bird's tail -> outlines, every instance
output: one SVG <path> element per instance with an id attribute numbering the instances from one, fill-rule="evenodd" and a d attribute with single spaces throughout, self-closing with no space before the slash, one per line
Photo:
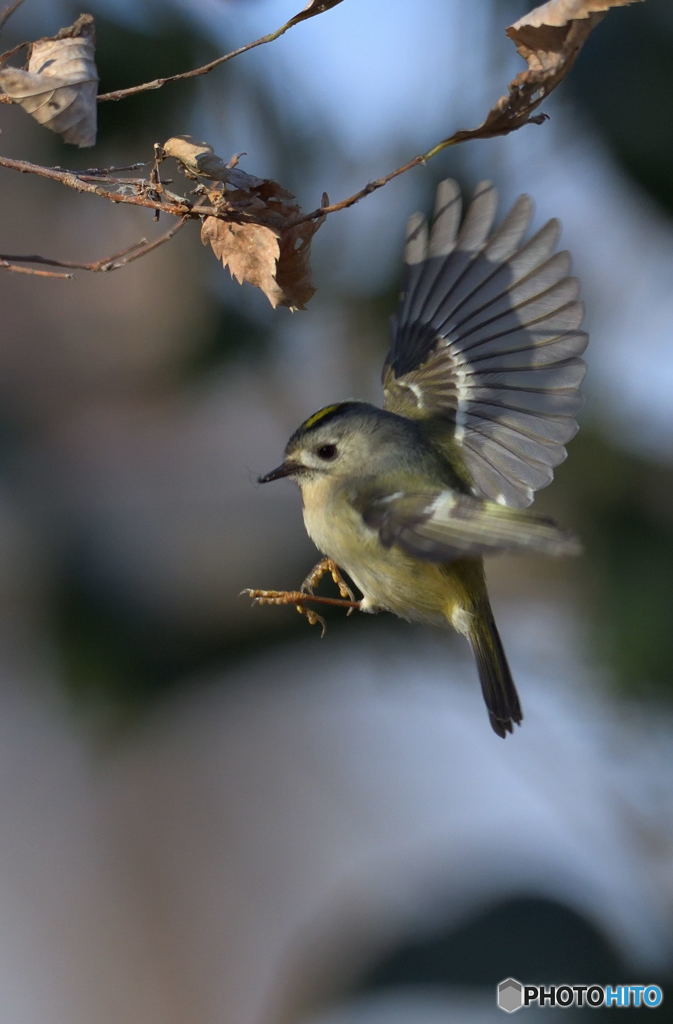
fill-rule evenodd
<path id="1" fill-rule="evenodd" d="M 495 733 L 504 739 L 508 733 L 513 732 L 513 725 L 521 723 L 523 716 L 518 696 L 499 634 L 489 604 L 472 616 L 467 636 L 472 648 L 476 661 L 484 700 L 487 708 L 491 725 Z"/>

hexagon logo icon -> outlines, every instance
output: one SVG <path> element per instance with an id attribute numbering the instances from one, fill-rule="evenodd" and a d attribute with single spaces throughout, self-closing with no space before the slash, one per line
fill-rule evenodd
<path id="1" fill-rule="evenodd" d="M 522 1007 L 523 1003 L 523 985 L 516 979 L 512 978 L 508 978 L 501 981 L 497 987 L 497 1004 L 500 1009 L 508 1013 L 514 1013 Z"/>

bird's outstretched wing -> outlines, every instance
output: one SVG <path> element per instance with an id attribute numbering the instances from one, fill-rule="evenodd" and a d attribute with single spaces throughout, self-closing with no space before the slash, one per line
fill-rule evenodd
<path id="1" fill-rule="evenodd" d="M 510 508 L 449 489 L 439 489 L 420 492 L 361 493 L 351 499 L 367 526 L 378 531 L 379 538 L 384 547 L 398 546 L 418 558 L 438 562 L 449 562 L 461 557 L 491 554 L 502 551 L 537 552 L 549 555 L 577 554 L 581 548 L 573 534 L 562 530 L 549 519 L 529 512 Z"/>
<path id="2" fill-rule="evenodd" d="M 576 414 L 581 402 L 578 390 L 586 369 L 580 356 L 587 344 L 587 335 L 579 330 L 583 313 L 577 280 L 569 276 L 570 260 L 568 252 L 555 252 L 559 231 L 558 221 L 551 220 L 526 242 L 522 240 L 531 219 L 532 203 L 522 195 L 499 227 L 491 232 L 498 198 L 490 183 L 480 185 L 461 223 L 461 196 L 457 184 L 448 179 L 439 185 L 431 224 L 418 214 L 409 223 L 405 256 L 406 273 L 398 312 L 393 320 L 391 347 L 383 369 L 385 408 L 410 418 L 432 420 L 450 427 L 451 441 L 458 445 L 474 494 L 520 509 L 531 503 L 535 491 L 551 482 L 554 468 L 566 457 L 564 445 L 577 432 Z"/>

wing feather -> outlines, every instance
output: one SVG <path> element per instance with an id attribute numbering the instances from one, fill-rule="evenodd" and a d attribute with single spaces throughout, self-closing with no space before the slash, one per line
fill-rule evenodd
<path id="1" fill-rule="evenodd" d="M 571 277 L 569 253 L 555 251 L 559 235 L 559 222 L 552 220 L 524 242 L 532 212 L 531 199 L 522 195 L 496 230 L 492 231 L 497 202 L 496 190 L 488 183 L 480 184 L 460 225 L 461 201 L 456 182 L 441 182 L 430 227 L 418 215 L 410 222 L 406 253 L 407 267 L 403 292 L 384 369 L 385 408 L 409 417 L 440 421 L 454 427 L 452 440 L 460 445 L 473 490 L 481 496 L 516 507 L 529 505 L 535 490 L 551 482 L 554 467 L 566 457 L 563 445 L 577 433 L 576 414 L 580 405 L 579 388 L 586 369 L 581 357 L 588 339 L 580 329 L 583 313 L 577 278 Z"/>
<path id="2" fill-rule="evenodd" d="M 440 562 L 449 562 L 457 558 L 493 553 L 500 551 L 531 551 L 555 555 L 577 553 L 578 545 L 574 536 L 560 529 L 549 519 L 526 512 L 507 508 L 447 489 L 421 492 L 370 495 L 355 501 L 366 525 L 378 531 L 380 541 L 386 548 L 396 545 L 419 558 Z"/>

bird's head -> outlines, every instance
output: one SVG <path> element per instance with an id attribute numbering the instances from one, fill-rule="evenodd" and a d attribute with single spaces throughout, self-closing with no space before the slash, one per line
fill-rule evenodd
<path id="1" fill-rule="evenodd" d="M 342 476 L 361 476 L 379 472 L 391 465 L 399 464 L 400 453 L 408 450 L 407 435 L 413 434 L 413 424 L 400 417 L 363 402 L 348 401 L 322 408 L 303 422 L 291 436 L 286 446 L 284 461 L 275 469 L 259 478 L 260 484 L 286 477 L 294 478 L 299 485 L 319 475 Z"/>

